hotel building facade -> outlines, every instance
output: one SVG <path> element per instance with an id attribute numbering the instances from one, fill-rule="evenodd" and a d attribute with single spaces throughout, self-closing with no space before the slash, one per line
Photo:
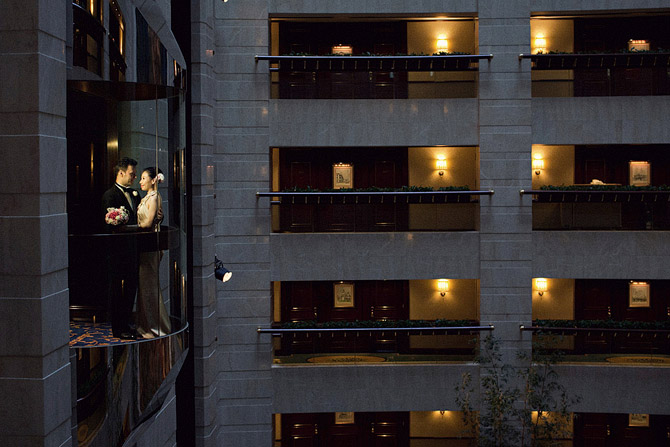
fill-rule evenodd
<path id="1" fill-rule="evenodd" d="M 243 446 L 407 446 L 468 445 L 455 390 L 466 373 L 478 384 L 486 369 L 474 361 L 476 348 L 489 333 L 496 337 L 504 361 L 523 369 L 517 354 L 532 355 L 534 332 L 541 330 L 563 336 L 556 346 L 566 353 L 555 367 L 559 382 L 575 397 L 564 445 L 670 445 L 670 405 L 666 400 L 670 359 L 670 255 L 670 117 L 670 6 L 665 1 L 487 0 L 362 1 L 202 0 L 188 2 L 160 0 L 39 1 L 28 4 L 9 1 L 0 17 L 0 150 L 6 171 L 0 178 L 0 328 L 0 443 L 4 445 Z M 159 188 L 165 215 L 159 232 L 103 231 L 99 198 L 114 182 L 112 168 L 122 156 L 138 160 L 138 177 L 146 166 L 159 166 L 167 179 Z M 104 333 L 115 305 L 114 270 L 137 263 L 141 291 L 151 277 L 155 309 L 164 308 L 171 320 L 168 332 L 148 340 L 119 340 Z M 215 279 L 215 256 L 234 274 L 228 283 Z M 481 391 L 477 385 L 473 398 L 478 410 Z"/>

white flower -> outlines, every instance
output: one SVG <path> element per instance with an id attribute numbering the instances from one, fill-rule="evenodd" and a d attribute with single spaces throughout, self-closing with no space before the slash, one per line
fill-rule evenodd
<path id="1" fill-rule="evenodd" d="M 159 183 L 164 181 L 164 175 L 162 173 L 158 173 L 156 178 Z"/>
<path id="2" fill-rule="evenodd" d="M 138 192 L 134 190 L 133 190 L 132 194 L 134 195 L 132 196 L 138 196 Z"/>

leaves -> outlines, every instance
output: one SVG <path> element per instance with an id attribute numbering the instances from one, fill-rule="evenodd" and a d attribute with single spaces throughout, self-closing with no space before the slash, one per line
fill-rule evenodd
<path id="1" fill-rule="evenodd" d="M 402 328 L 406 327 L 410 328 L 425 327 L 460 327 L 473 326 L 479 323 L 472 320 L 454 320 L 439 319 L 435 320 L 365 320 L 343 321 L 336 321 L 318 322 L 314 320 L 281 323 L 281 328 L 286 329 L 327 329 L 350 328 Z"/>
<path id="2" fill-rule="evenodd" d="M 321 192 L 359 192 L 363 193 L 368 192 L 428 192 L 435 191 L 433 187 L 419 186 L 402 186 L 398 188 L 382 188 L 373 186 L 366 188 L 343 188 L 339 189 L 327 188 L 321 189 L 313 188 L 309 185 L 303 188 L 296 186 L 282 190 L 281 192 L 312 192 L 316 193 Z M 447 186 L 438 188 L 437 191 L 470 191 L 470 187 L 467 185 L 463 186 Z"/>
<path id="3" fill-rule="evenodd" d="M 620 185 L 542 185 L 539 190 L 548 191 L 670 191 L 670 186 L 666 185 L 652 186 L 642 186 Z"/>

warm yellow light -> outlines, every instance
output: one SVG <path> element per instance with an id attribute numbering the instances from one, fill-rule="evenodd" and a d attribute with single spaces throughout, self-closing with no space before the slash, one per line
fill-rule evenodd
<path id="1" fill-rule="evenodd" d="M 345 45 L 339 44 L 341 45 L 334 45 L 331 50 L 332 54 L 348 55 L 352 55 L 353 53 L 353 47 L 350 45 Z"/>
<path id="2" fill-rule="evenodd" d="M 538 175 L 539 175 L 542 170 L 544 170 L 544 160 L 540 158 L 534 158 L 532 161 L 532 168 L 537 176 Z"/>
<path id="3" fill-rule="evenodd" d="M 440 34 L 437 39 L 436 46 L 438 54 L 440 52 L 448 52 L 448 41 L 445 34 Z"/>
<path id="4" fill-rule="evenodd" d="M 650 49 L 650 45 L 649 41 L 645 40 L 636 40 L 632 39 L 628 41 L 628 50 L 631 51 L 649 51 Z"/>
<path id="5" fill-rule="evenodd" d="M 436 168 L 439 172 L 439 175 L 442 176 L 447 168 L 447 160 L 443 159 L 439 159 L 437 160 L 436 161 Z"/>
<path id="6" fill-rule="evenodd" d="M 544 53 L 548 50 L 546 50 L 547 45 L 547 41 L 544 35 L 543 34 L 539 34 L 535 37 L 534 42 L 534 47 L 535 53 Z"/>
<path id="7" fill-rule="evenodd" d="M 542 296 L 545 291 L 546 293 L 548 283 L 546 278 L 536 278 L 535 281 L 535 288 L 538 293 L 539 296 Z"/>
<path id="8" fill-rule="evenodd" d="M 441 295 L 441 296 L 445 296 L 449 289 L 449 283 L 448 279 L 439 279 L 438 282 L 438 289 Z"/>

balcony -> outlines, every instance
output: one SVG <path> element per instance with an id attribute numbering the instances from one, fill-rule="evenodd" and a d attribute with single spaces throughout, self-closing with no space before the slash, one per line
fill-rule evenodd
<path id="1" fill-rule="evenodd" d="M 666 186 L 670 181 L 666 173 L 669 161 L 666 155 L 666 145 L 553 146 L 533 145 L 533 189 L 520 191 L 522 195 L 533 195 L 533 229 L 538 230 L 670 230 L 670 189 Z"/>
<path id="2" fill-rule="evenodd" d="M 480 332 L 493 330 L 493 326 L 479 326 L 477 320 L 477 281 L 470 279 L 441 279 L 437 280 L 332 281 L 286 281 L 274 284 L 274 322 L 270 328 L 258 328 L 258 334 L 272 334 L 275 353 L 274 364 L 283 365 L 339 364 L 350 363 L 399 363 L 412 362 L 435 363 L 472 361 Z"/>
<path id="3" fill-rule="evenodd" d="M 477 184 L 476 159 L 476 147 L 429 147 L 425 148 L 353 148 L 321 149 L 279 148 L 273 149 L 273 191 L 257 192 L 257 198 L 270 198 L 274 232 L 380 232 L 415 231 L 459 231 L 476 229 L 478 220 L 477 205 L 479 196 L 492 195 L 493 191 L 472 190 L 467 186 L 452 186 L 457 182 L 464 184 Z M 431 186 L 403 186 L 409 183 Z"/>
<path id="4" fill-rule="evenodd" d="M 665 280 L 628 281 L 624 280 L 536 278 L 533 285 L 533 323 L 531 327 L 521 326 L 521 331 L 531 331 L 539 349 L 558 349 L 564 353 L 560 361 L 574 363 L 596 363 L 625 366 L 657 366 L 670 365 L 670 302 L 665 295 L 669 282 Z"/>
<path id="5" fill-rule="evenodd" d="M 476 73 L 481 59 L 491 60 L 492 55 L 480 55 L 475 52 L 475 23 L 470 17 L 449 20 L 415 21 L 404 19 L 366 22 L 362 21 L 340 22 L 309 22 L 293 20 L 278 20 L 271 22 L 271 55 L 256 55 L 256 61 L 269 61 L 273 99 L 394 99 L 437 98 L 476 98 Z"/>
<path id="6" fill-rule="evenodd" d="M 519 59 L 530 59 L 532 68 L 532 96 L 537 97 L 645 96 L 670 94 L 670 77 L 667 69 L 670 58 L 670 41 L 664 31 L 670 23 L 669 16 L 622 16 L 615 17 L 551 17 L 531 19 L 531 53 L 520 54 Z"/>

